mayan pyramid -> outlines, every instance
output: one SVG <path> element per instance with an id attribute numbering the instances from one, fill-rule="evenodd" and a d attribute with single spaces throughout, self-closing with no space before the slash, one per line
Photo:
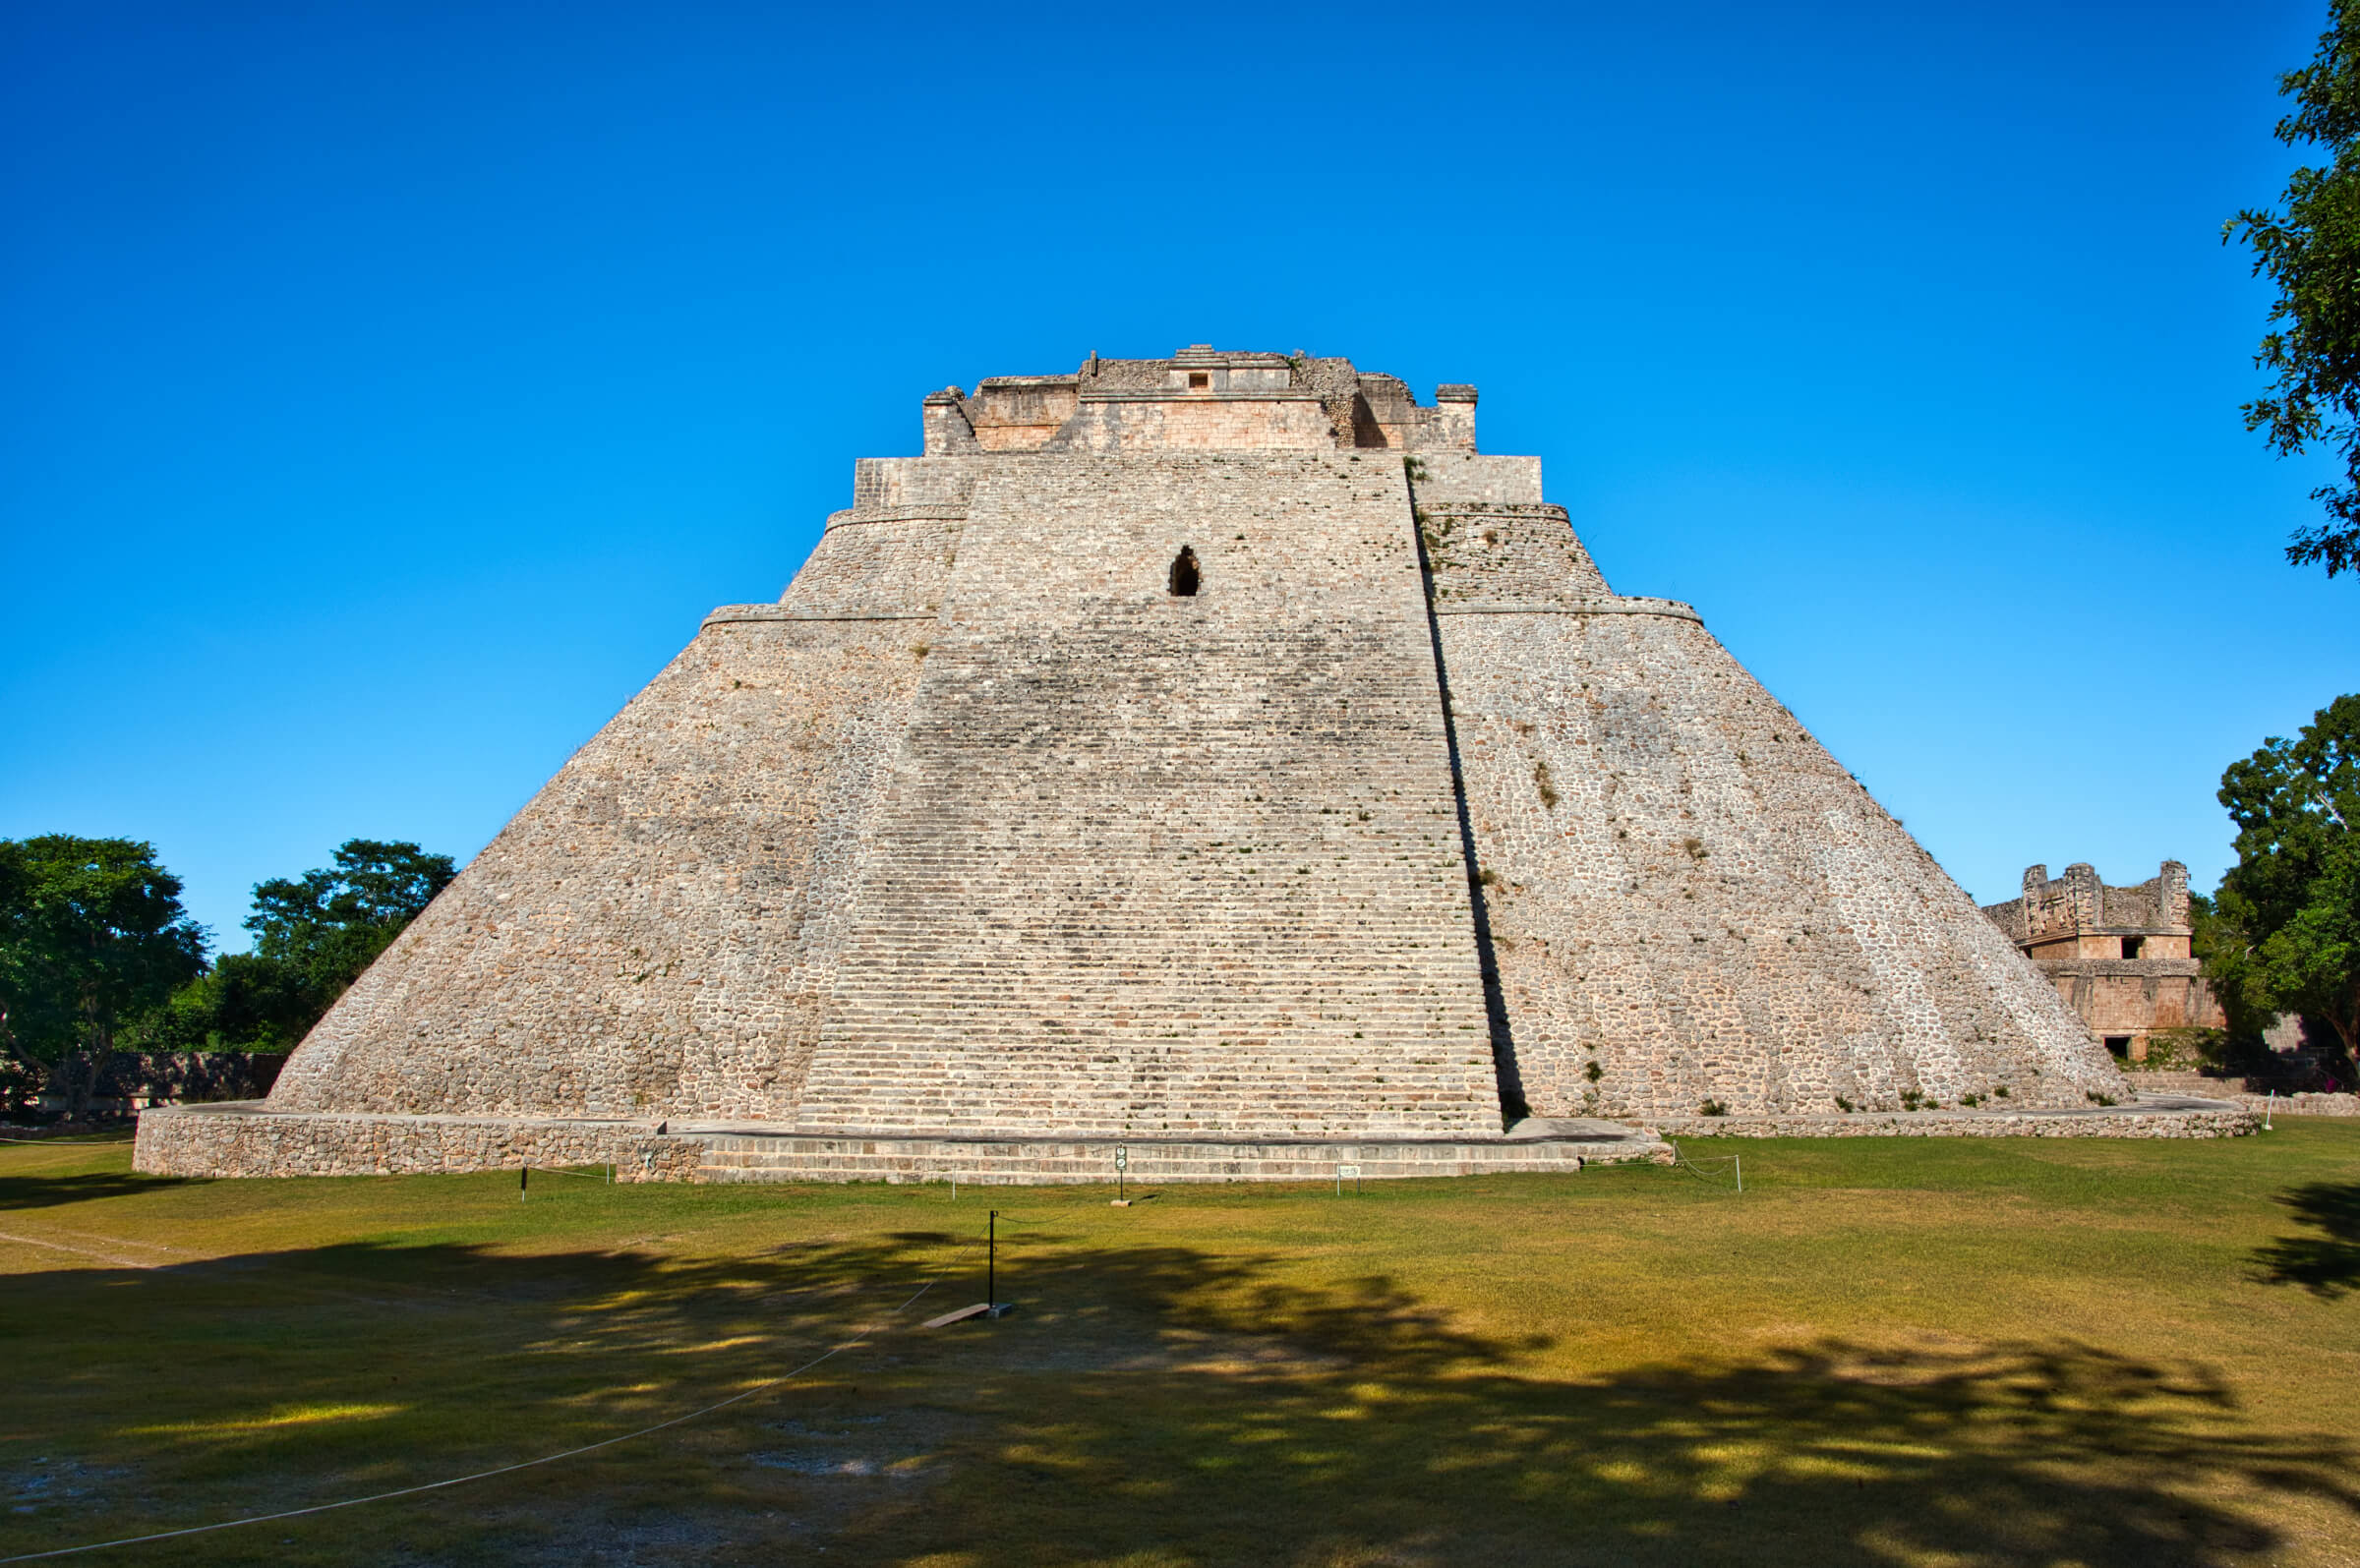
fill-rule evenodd
<path id="1" fill-rule="evenodd" d="M 215 1171 L 442 1168 L 626 1148 L 650 1174 L 683 1174 L 764 1135 L 780 1169 L 858 1174 L 861 1151 L 954 1147 L 1016 1172 L 1113 1141 L 1201 1146 L 1245 1175 L 1257 1148 L 1413 1145 L 1495 1151 L 1516 1123 L 1879 1112 L 1921 1103 L 2065 1108 L 2128 1092 L 2103 1050 L 1932 859 L 1679 602 L 1614 594 L 1542 486 L 1539 459 L 1478 452 L 1473 387 L 1446 384 L 1422 407 L 1402 381 L 1333 359 L 1195 348 L 1165 360 L 1088 360 L 1075 375 L 993 378 L 924 398 L 922 456 L 860 460 L 852 496 L 777 604 L 729 606 L 535 797 L 308 1036 L 266 1102 L 143 1131 L 147 1167 Z"/>

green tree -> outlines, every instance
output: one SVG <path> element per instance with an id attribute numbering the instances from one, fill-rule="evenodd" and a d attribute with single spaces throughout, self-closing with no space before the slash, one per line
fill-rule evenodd
<path id="1" fill-rule="evenodd" d="M 2196 928 L 2205 969 L 2233 1019 L 2289 1012 L 2330 1026 L 2348 1058 L 2360 1055 L 2360 695 L 2344 695 L 2320 712 L 2293 741 L 2272 737 L 2250 757 L 2227 768 L 2218 796 L 2237 828 L 2237 858 Z"/>
<path id="2" fill-rule="evenodd" d="M 257 885 L 253 912 L 244 923 L 257 939 L 253 952 L 220 956 L 210 969 L 140 1019 L 130 1043 L 154 1051 L 291 1051 L 351 983 L 454 876 L 451 857 L 426 853 L 414 842 L 351 840 L 334 851 L 332 866 Z"/>
<path id="3" fill-rule="evenodd" d="M 69 1120 L 87 1117 L 96 1078 L 126 1021 L 154 1009 L 205 967 L 206 935 L 179 903 L 182 883 L 157 863 L 151 843 L 53 835 L 0 842 L 0 1046 L 25 1069 L 43 1069 L 66 1095 Z"/>
<path id="4" fill-rule="evenodd" d="M 159 1051 L 245 1050 L 282 1052 L 293 1050 L 332 1004 L 455 874 L 450 856 L 426 853 L 414 842 L 352 840 L 334 851 L 332 866 L 257 885 L 253 912 L 243 924 L 257 936 L 254 952 L 221 956 L 208 970 L 139 1020 L 132 1044 Z"/>
<path id="5" fill-rule="evenodd" d="M 295 967 L 249 953 L 219 956 L 208 972 L 180 989 L 162 1006 L 142 1016 L 124 1039 L 130 1048 L 162 1052 L 195 1052 L 239 1050 L 283 1051 L 292 1049 L 323 1010 Z"/>
<path id="6" fill-rule="evenodd" d="M 331 868 L 310 870 L 299 879 L 266 881 L 255 888 L 255 911 L 243 924 L 256 935 L 258 955 L 294 963 L 315 987 L 333 996 L 347 987 L 456 874 L 448 855 L 426 853 L 415 842 L 355 840 L 335 849 Z"/>
<path id="7" fill-rule="evenodd" d="M 2223 226 L 2224 243 L 2238 232 L 2254 254 L 2254 272 L 2268 275 L 2279 292 L 2255 362 L 2276 377 L 2269 393 L 2243 406 L 2247 429 L 2265 431 L 2272 446 L 2282 455 L 2300 453 L 2316 442 L 2334 450 L 2345 464 L 2345 483 L 2323 486 L 2312 494 L 2327 510 L 2327 521 L 2298 531 L 2285 550 L 2290 563 L 2324 565 L 2330 575 L 2360 568 L 2360 0 L 2330 0 L 2328 27 L 2312 64 L 2280 76 L 2279 90 L 2296 105 L 2275 127 L 2276 138 L 2290 146 L 2309 142 L 2328 153 L 2327 164 L 2296 169 L 2282 198 L 2283 211 L 2246 208 Z"/>

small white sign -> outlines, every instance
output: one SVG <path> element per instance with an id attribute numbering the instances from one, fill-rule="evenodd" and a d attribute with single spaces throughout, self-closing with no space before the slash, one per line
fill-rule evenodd
<path id="1" fill-rule="evenodd" d="M 1341 1165 L 1336 1169 L 1340 1179 L 1359 1179 L 1361 1173 L 1358 1165 Z"/>
<path id="2" fill-rule="evenodd" d="M 1127 1147 L 1118 1145 L 1114 1155 L 1114 1162 L 1119 1170 L 1126 1169 L 1128 1161 Z"/>

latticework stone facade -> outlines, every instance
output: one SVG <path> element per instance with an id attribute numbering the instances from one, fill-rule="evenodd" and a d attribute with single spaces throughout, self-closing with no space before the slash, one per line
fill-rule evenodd
<path id="1" fill-rule="evenodd" d="M 923 456 L 859 462 L 854 493 L 779 604 L 719 609 L 684 652 L 563 769 L 324 1019 L 242 1129 L 289 1117 L 471 1119 L 455 1164 L 484 1162 L 483 1118 L 749 1130 L 832 1138 L 1493 1143 L 1519 1118 L 1833 1115 L 1929 1105 L 2062 1111 L 2128 1094 L 2112 1064 L 2041 977 L 1911 839 L 1679 603 L 1613 595 L 1527 459 L 1477 453 L 1472 387 L 1444 387 L 1431 408 L 1346 361 L 1191 349 L 1166 361 L 1089 361 L 1076 376 L 1003 378 L 925 399 Z M 149 1168 L 269 1168 L 253 1132 L 159 1122 L 142 1137 Z M 322 1169 L 341 1133 L 299 1138 L 267 1134 Z"/>

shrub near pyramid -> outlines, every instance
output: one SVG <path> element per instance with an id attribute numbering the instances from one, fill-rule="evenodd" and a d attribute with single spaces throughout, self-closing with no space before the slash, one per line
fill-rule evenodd
<path id="1" fill-rule="evenodd" d="M 717 609 L 688 647 L 537 795 L 308 1036 L 266 1102 L 150 1113 L 140 1132 L 143 1169 L 218 1174 L 440 1169 L 595 1159 L 635 1177 L 1102 1180 L 1119 1145 L 1133 1172 L 1169 1180 L 1514 1170 L 1662 1153 L 1648 1127 L 1708 1115 L 1717 1131 L 1777 1131 L 1813 1119 L 1851 1131 L 2233 1132 L 2226 1112 L 2093 1115 L 2131 1096 L 2104 1051 L 1936 864 L 1679 603 L 1612 594 L 1526 458 L 1477 452 L 1473 388 L 1445 385 L 1432 405 L 1346 361 L 1195 348 L 1161 361 L 1089 360 L 1075 376 L 994 378 L 925 398 L 923 456 L 858 462 L 854 494 L 779 603 Z"/>

